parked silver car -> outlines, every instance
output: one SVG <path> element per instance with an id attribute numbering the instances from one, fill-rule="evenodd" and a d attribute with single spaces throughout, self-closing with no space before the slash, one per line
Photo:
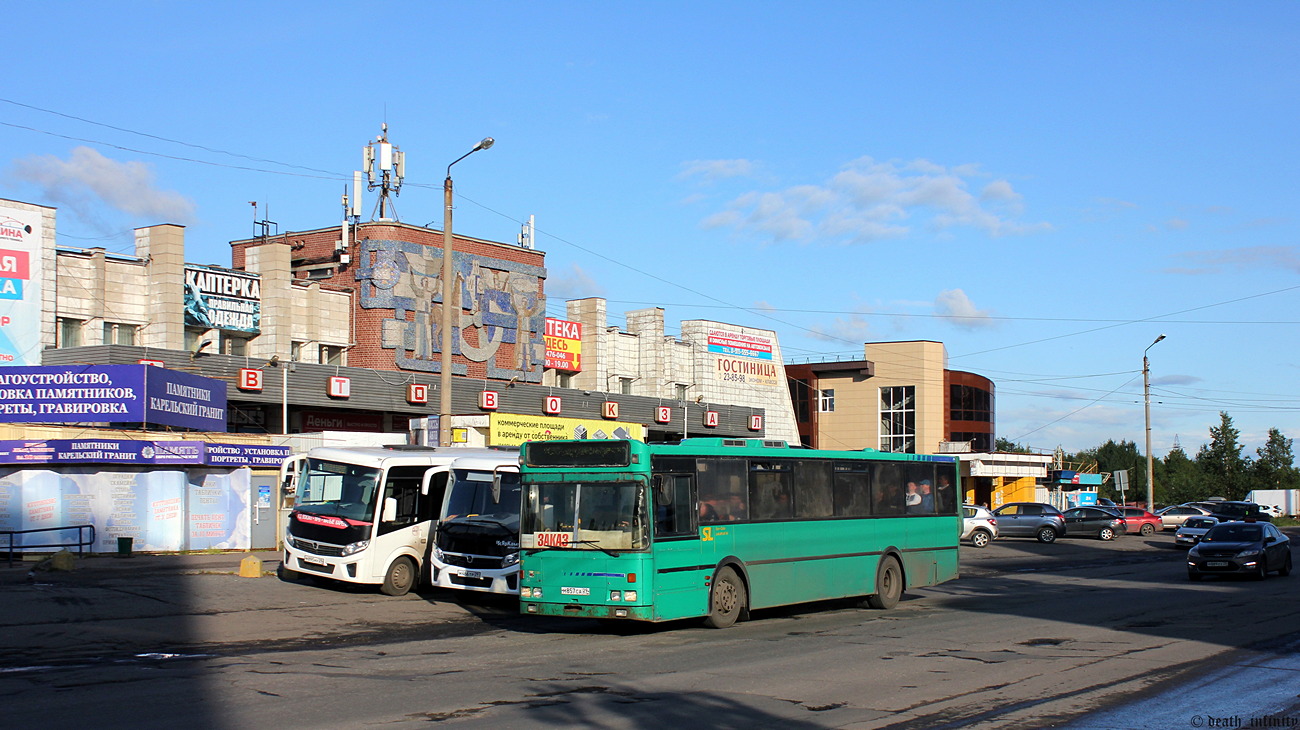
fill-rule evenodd
<path id="1" fill-rule="evenodd" d="M 960 539 L 969 542 L 973 547 L 984 548 L 999 535 L 997 520 L 989 510 L 983 507 L 972 505 L 962 505 L 963 529 Z"/>
<path id="2" fill-rule="evenodd" d="M 1178 505 L 1165 508 L 1157 512 L 1161 519 L 1163 530 L 1175 530 L 1179 527 L 1188 519 L 1194 516 L 1209 516 L 1209 511 L 1201 507 L 1190 505 Z"/>
<path id="3" fill-rule="evenodd" d="M 1191 547 L 1197 544 L 1208 530 L 1220 523 L 1216 518 L 1208 516 L 1191 516 L 1178 529 L 1175 536 L 1175 544 L 1182 547 Z"/>
<path id="4" fill-rule="evenodd" d="M 998 519 L 1000 533 L 1004 536 L 1014 536 L 1035 537 L 1039 542 L 1050 543 L 1066 533 L 1066 524 L 1061 512 L 1051 505 L 1040 503 L 1008 503 L 993 511 L 993 515 Z"/>

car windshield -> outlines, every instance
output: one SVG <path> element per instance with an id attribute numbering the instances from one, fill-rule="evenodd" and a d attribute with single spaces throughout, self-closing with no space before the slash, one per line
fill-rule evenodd
<path id="1" fill-rule="evenodd" d="M 1262 529 L 1258 524 L 1229 523 L 1219 525 L 1208 531 L 1202 540 L 1208 542 L 1257 542 L 1261 540 L 1263 535 Z"/>
<path id="2" fill-rule="evenodd" d="M 520 506 L 520 482 L 518 472 L 499 472 L 501 489 L 494 497 L 494 472 L 477 470 L 455 469 L 446 509 L 446 519 L 467 516 L 509 517 L 518 515 Z"/>
<path id="3" fill-rule="evenodd" d="M 646 489 L 639 482 L 615 482 L 581 482 L 529 484 L 524 492 L 520 547 L 528 549 L 572 549 L 617 550 L 644 549 L 648 544 L 648 524 L 646 518 Z"/>
<path id="4" fill-rule="evenodd" d="M 295 508 L 300 511 L 323 515 L 331 515 L 366 522 L 373 520 L 376 492 L 380 474 L 379 469 L 318 459 L 310 458 L 305 461 L 298 482 L 298 493 Z"/>
<path id="5" fill-rule="evenodd" d="M 1217 520 L 1201 517 L 1194 517 L 1189 519 L 1183 524 L 1187 528 L 1194 528 L 1199 529 L 1210 528 L 1217 524 Z"/>

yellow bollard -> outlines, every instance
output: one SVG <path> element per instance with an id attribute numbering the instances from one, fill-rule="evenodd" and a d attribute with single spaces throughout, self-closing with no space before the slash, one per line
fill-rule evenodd
<path id="1" fill-rule="evenodd" d="M 260 558 L 250 554 L 241 561 L 239 576 L 257 578 L 262 576 L 262 562 Z"/>

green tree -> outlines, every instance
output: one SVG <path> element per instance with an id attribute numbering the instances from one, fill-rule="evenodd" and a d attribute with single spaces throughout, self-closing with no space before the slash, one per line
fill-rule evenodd
<path id="1" fill-rule="evenodd" d="M 1108 439 L 1105 443 L 1087 453 L 1097 465 L 1097 472 L 1108 475 L 1118 471 L 1128 470 L 1128 485 L 1123 497 L 1126 501 L 1144 500 L 1146 483 L 1145 458 L 1139 451 L 1135 442 L 1123 440 L 1118 443 Z M 1113 476 L 1105 482 L 1100 492 L 1102 496 L 1118 501 L 1121 497 Z"/>
<path id="2" fill-rule="evenodd" d="M 1033 452 L 1027 447 L 1016 443 L 1003 437 L 997 437 L 995 441 L 995 451 L 1003 453 L 1018 453 L 1027 454 Z"/>
<path id="3" fill-rule="evenodd" d="M 1250 467 L 1250 459 L 1242 457 L 1243 446 L 1239 440 L 1240 433 L 1233 425 L 1232 419 L 1227 412 L 1220 412 L 1221 422 L 1217 428 L 1211 427 L 1210 431 L 1211 439 L 1210 443 L 1202 446 L 1198 452 L 1196 462 L 1214 495 L 1237 501 L 1245 497 L 1247 489 L 1247 477 Z"/>
<path id="4" fill-rule="evenodd" d="M 1154 497 L 1157 504 L 1180 504 L 1184 502 L 1201 500 L 1210 495 L 1207 490 L 1200 470 L 1192 459 L 1191 459 L 1176 440 L 1173 448 L 1165 455 L 1164 459 L 1155 462 L 1156 471 Z"/>
<path id="5" fill-rule="evenodd" d="M 1300 470 L 1295 467 L 1295 457 L 1292 448 L 1293 440 L 1285 437 L 1277 428 L 1270 428 L 1268 439 L 1265 445 L 1257 449 L 1258 458 L 1254 460 L 1250 470 L 1250 489 L 1300 489 Z"/>

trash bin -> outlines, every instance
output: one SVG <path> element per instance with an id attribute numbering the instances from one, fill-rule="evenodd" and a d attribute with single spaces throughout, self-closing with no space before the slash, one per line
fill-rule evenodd
<path id="1" fill-rule="evenodd" d="M 117 537 L 117 553 L 119 557 L 128 557 L 132 554 L 133 541 L 133 537 Z"/>

